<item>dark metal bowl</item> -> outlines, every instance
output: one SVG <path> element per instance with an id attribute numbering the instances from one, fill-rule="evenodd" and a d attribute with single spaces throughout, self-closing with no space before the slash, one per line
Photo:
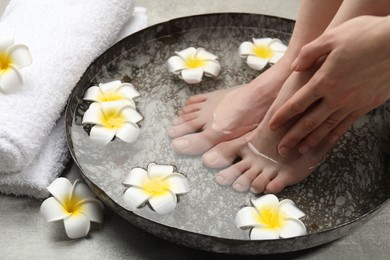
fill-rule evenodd
<path id="1" fill-rule="evenodd" d="M 85 180 L 107 206 L 131 223 L 153 234 L 178 244 L 209 251 L 237 254 L 264 254 L 288 252 L 309 248 L 340 238 L 364 223 L 377 213 L 389 199 L 390 190 L 386 156 L 389 142 L 385 124 L 390 122 L 389 106 L 385 104 L 357 122 L 313 174 L 302 183 L 285 189 L 278 198 L 291 198 L 307 215 L 303 220 L 309 230 L 307 235 L 288 239 L 256 241 L 249 240 L 248 232 L 237 229 L 234 224 L 234 215 L 244 205 L 248 205 L 254 194 L 234 192 L 230 187 L 219 187 L 212 179 L 217 171 L 202 166 L 199 156 L 184 156 L 176 154 L 170 149 L 170 140 L 166 134 L 172 120 L 186 98 L 194 94 L 232 86 L 248 82 L 257 76 L 258 72 L 252 70 L 238 57 L 237 50 L 240 43 L 257 37 L 276 37 L 288 44 L 294 24 L 291 20 L 256 14 L 222 13 L 181 18 L 155 25 L 127 37 L 110 48 L 90 65 L 74 89 L 69 99 L 66 114 L 66 126 L 68 145 L 74 160 L 80 169 Z M 141 123 L 141 136 L 135 143 L 129 144 L 116 140 L 102 148 L 89 141 L 88 128 L 81 125 L 82 117 L 89 104 L 82 100 L 85 90 L 92 85 L 117 79 L 134 84 L 141 94 L 136 105 L 145 118 Z M 122 197 L 126 187 L 121 184 L 125 175 L 134 167 L 146 167 L 149 162 L 175 165 L 180 172 L 187 176 L 191 187 L 190 193 L 182 196 L 174 212 L 161 216 L 146 207 L 134 212 L 127 210 Z M 222 66 L 222 73 L 215 79 L 205 79 L 201 84 L 190 86 L 167 72 L 165 62 L 174 52 L 191 46 L 202 47 L 217 55 Z"/>

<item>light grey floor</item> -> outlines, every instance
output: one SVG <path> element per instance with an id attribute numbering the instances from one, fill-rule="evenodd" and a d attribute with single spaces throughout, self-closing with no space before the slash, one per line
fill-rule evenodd
<path id="1" fill-rule="evenodd" d="M 203 252 L 171 244 L 134 227 L 110 211 L 106 210 L 104 226 L 100 229 L 95 229 L 87 238 L 75 241 L 66 239 L 62 225 L 54 223 L 47 224 L 39 215 L 40 201 L 32 199 L 0 195 L 0 259 L 200 259 L 208 257 L 207 259 L 237 259 L 237 257 Z M 283 255 L 260 257 L 240 257 L 240 259 L 370 259 L 389 259 L 390 253 L 390 206 L 386 206 L 379 214 L 356 231 L 347 236 L 332 243 L 308 250 Z M 237 1 L 215 0 L 138 0 L 138 5 L 148 8 L 150 24 L 158 23 L 172 18 L 210 12 L 248 12 L 275 15 L 295 19 L 299 0 L 245 0 Z M 71 179 L 80 178 L 77 170 L 73 167 L 64 174 Z M 9 0 L 0 0 L 0 17 L 8 1 Z"/>

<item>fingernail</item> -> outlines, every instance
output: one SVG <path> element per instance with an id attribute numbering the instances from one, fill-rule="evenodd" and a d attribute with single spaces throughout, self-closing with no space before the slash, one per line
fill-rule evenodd
<path id="1" fill-rule="evenodd" d="M 310 151 L 310 148 L 308 146 L 304 145 L 300 147 L 299 150 L 302 154 L 305 154 Z"/>
<path id="2" fill-rule="evenodd" d="M 293 71 L 297 69 L 298 68 L 299 62 L 298 58 L 296 58 L 291 65 L 291 68 Z"/>
<path id="3" fill-rule="evenodd" d="M 176 139 L 172 141 L 172 145 L 179 150 L 184 150 L 188 148 L 190 143 L 189 142 L 188 140 L 182 139 Z"/>
<path id="4" fill-rule="evenodd" d="M 290 149 L 284 146 L 279 149 L 279 154 L 283 156 L 285 156 L 289 153 Z"/>

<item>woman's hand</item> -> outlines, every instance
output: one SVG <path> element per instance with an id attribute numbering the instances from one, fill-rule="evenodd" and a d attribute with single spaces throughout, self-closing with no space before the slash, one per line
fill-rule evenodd
<path id="1" fill-rule="evenodd" d="M 283 137 L 279 145 L 280 154 L 285 155 L 297 146 L 301 153 L 306 153 L 326 138 L 334 144 L 349 128 L 353 122 L 366 113 L 384 103 L 390 96 L 390 17 L 361 16 L 350 20 L 332 29 L 327 30 L 319 37 L 302 48 L 292 67 L 296 71 L 304 71 L 316 63 L 323 62 L 319 68 L 308 82 L 297 91 L 273 116 L 270 122 L 271 129 L 276 130 L 281 127 L 294 117 L 299 116 L 300 118 Z"/>

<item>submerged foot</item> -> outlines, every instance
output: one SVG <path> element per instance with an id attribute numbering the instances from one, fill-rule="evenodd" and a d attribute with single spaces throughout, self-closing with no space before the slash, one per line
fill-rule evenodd
<path id="1" fill-rule="evenodd" d="M 280 88 L 290 73 L 289 68 L 289 63 L 285 62 L 281 62 L 276 64 L 258 77 L 248 84 L 239 86 L 229 89 L 223 89 L 208 93 L 190 97 L 176 119 L 173 121 L 173 125 L 168 131 L 168 135 L 173 138 L 172 147 L 176 152 L 184 154 L 193 155 L 202 154 L 210 149 L 218 143 L 234 139 L 254 129 L 260 122 L 275 98 Z M 228 131 L 220 131 L 215 123 L 214 116 L 218 118 L 223 114 L 223 118 L 235 118 L 235 127 L 230 127 Z M 243 119 L 242 124 L 236 120 L 238 116 Z M 252 112 L 246 112 L 249 105 Z M 213 112 L 218 111 L 218 113 Z"/>
<path id="2" fill-rule="evenodd" d="M 297 151 L 291 151 L 287 156 L 281 156 L 278 152 L 278 145 L 283 135 L 288 131 L 289 126 L 282 128 L 275 132 L 271 131 L 268 126 L 270 119 L 276 110 L 301 86 L 310 78 L 312 72 L 293 73 L 283 86 L 277 98 L 268 111 L 263 120 L 256 129 L 242 137 L 219 144 L 203 155 L 202 160 L 205 165 L 212 168 L 219 168 L 228 167 L 216 174 L 216 182 L 222 185 L 232 185 L 235 190 L 242 192 L 249 189 L 254 193 L 275 193 L 279 192 L 286 187 L 300 182 L 306 178 L 323 159 L 332 147 L 334 145 L 329 142 L 323 142 L 310 152 L 303 155 Z M 231 165 L 236 158 L 241 158 L 240 161 Z"/>

